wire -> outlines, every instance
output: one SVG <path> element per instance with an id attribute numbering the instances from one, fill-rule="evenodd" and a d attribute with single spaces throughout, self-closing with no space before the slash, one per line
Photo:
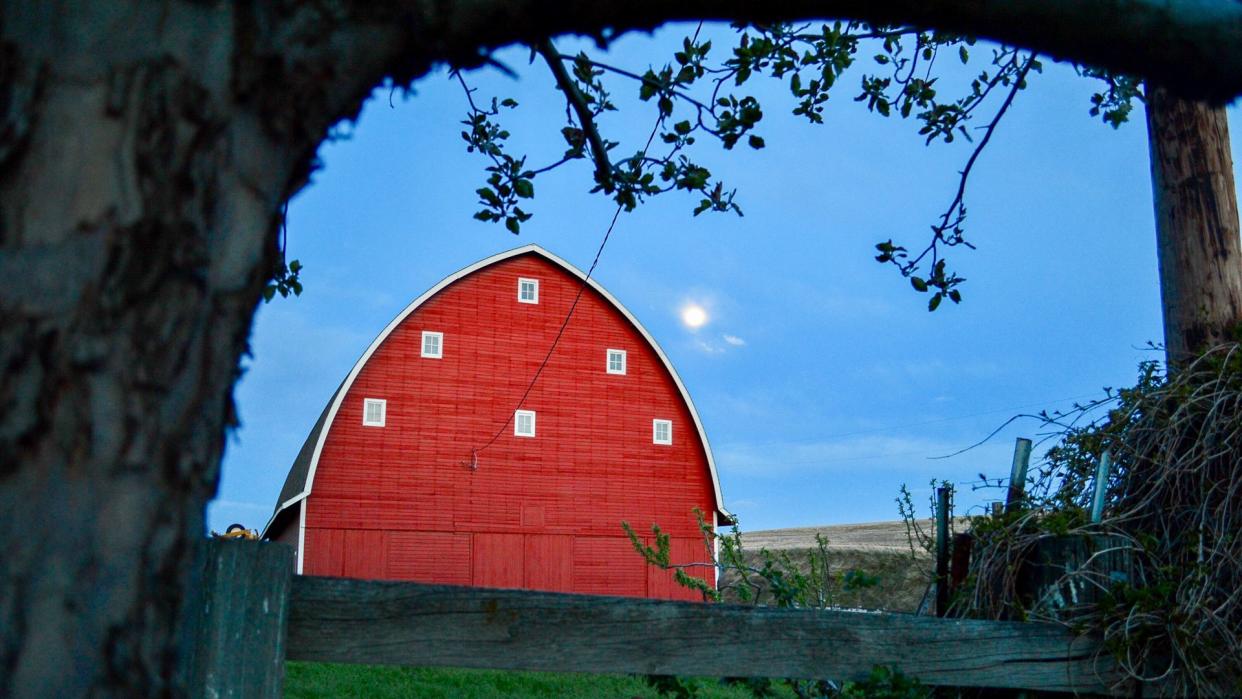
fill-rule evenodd
<path id="1" fill-rule="evenodd" d="M 761 442 L 744 442 L 745 446 L 751 447 L 776 444 L 781 445 L 814 443 L 854 436 L 886 432 L 915 427 L 985 416 L 1030 408 L 1053 405 L 1067 401 L 1098 396 L 1098 392 L 1050 400 L 962 415 L 953 416 L 917 422 L 880 427 L 795 440 L 769 440 Z"/>
<path id="2" fill-rule="evenodd" d="M 513 420 L 517 410 L 520 410 L 550 360 L 570 321 L 596 267 L 624 208 L 624 203 L 619 203 L 606 230 L 590 266 L 582 279 L 573 301 L 551 345 L 515 407 L 507 416 L 505 421 L 491 438 L 481 447 L 472 450 L 472 460 L 473 468 L 477 468 L 477 454 L 489 448 L 506 431 Z M 639 157 L 640 161 L 645 157 L 664 118 L 659 116 Z"/>

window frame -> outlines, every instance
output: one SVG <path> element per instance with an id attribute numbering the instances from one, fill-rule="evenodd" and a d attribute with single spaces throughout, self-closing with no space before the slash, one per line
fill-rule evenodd
<path id="1" fill-rule="evenodd" d="M 514 414 L 514 437 L 533 438 L 536 436 L 536 411 L 532 410 L 516 410 Z M 528 433 L 521 431 L 521 417 L 530 417 L 530 432 Z"/>
<path id="2" fill-rule="evenodd" d="M 613 375 L 627 375 L 627 354 L 626 350 L 620 349 L 610 348 L 606 350 L 606 373 Z M 620 370 L 614 370 L 612 366 L 612 359 L 614 354 L 620 357 Z"/>
<path id="3" fill-rule="evenodd" d="M 673 444 L 672 419 L 667 419 L 653 418 L 653 430 L 652 435 L 653 445 L 670 446 Z M 660 426 L 667 426 L 667 436 L 665 440 L 660 440 Z"/>
<path id="4" fill-rule="evenodd" d="M 386 427 L 386 399 L 372 398 L 364 398 L 363 402 L 362 419 L 362 425 L 366 427 Z M 379 405 L 379 418 L 378 422 L 368 420 L 368 414 L 369 408 L 373 405 Z"/>
<path id="5" fill-rule="evenodd" d="M 517 299 L 519 303 L 537 305 L 539 302 L 539 279 L 532 278 L 518 277 L 518 290 Z M 523 285 L 527 283 L 531 284 L 533 293 L 532 298 L 528 299 L 523 298 Z"/>
<path id="6" fill-rule="evenodd" d="M 444 350 L 444 333 L 442 332 L 424 330 L 421 335 L 420 350 L 421 358 L 442 359 Z M 433 337 L 437 339 L 436 347 L 439 353 L 435 354 L 428 354 L 427 349 L 427 341 L 429 337 Z"/>

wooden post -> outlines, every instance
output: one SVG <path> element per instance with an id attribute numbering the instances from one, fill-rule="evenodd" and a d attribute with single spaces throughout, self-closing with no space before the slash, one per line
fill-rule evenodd
<path id="1" fill-rule="evenodd" d="M 1019 507 L 1023 498 L 1032 445 L 1032 440 L 1020 437 L 1016 440 L 1006 504 L 1006 512 L 1011 512 Z"/>
<path id="2" fill-rule="evenodd" d="M 1094 480 L 1092 506 L 1089 520 L 1093 523 L 1099 523 L 1102 519 L 1111 462 L 1111 452 L 1106 450 L 1101 457 L 1096 471 Z"/>
<path id="3" fill-rule="evenodd" d="M 282 696 L 288 614 L 293 564 L 292 549 L 284 544 L 245 540 L 213 539 L 208 542 L 201 589 L 197 597 L 201 602 L 189 690 L 192 697 L 278 698 Z"/>
<path id="4" fill-rule="evenodd" d="M 942 617 L 946 615 L 949 597 L 948 567 L 949 563 L 948 538 L 949 526 L 948 522 L 949 496 L 949 487 L 943 486 L 937 489 L 936 528 L 936 558 L 935 565 L 936 605 L 935 610 L 937 616 Z"/>

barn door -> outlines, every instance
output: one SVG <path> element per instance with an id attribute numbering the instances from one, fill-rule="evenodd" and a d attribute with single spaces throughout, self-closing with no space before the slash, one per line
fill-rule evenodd
<path id="1" fill-rule="evenodd" d="M 511 588 L 522 588 L 524 581 L 524 549 L 523 534 L 474 533 L 472 556 L 473 585 L 480 587 Z"/>
<path id="2" fill-rule="evenodd" d="M 572 567 L 573 537 L 568 535 L 531 535 L 525 535 L 525 574 L 524 587 L 528 589 L 561 592 L 572 592 Z"/>

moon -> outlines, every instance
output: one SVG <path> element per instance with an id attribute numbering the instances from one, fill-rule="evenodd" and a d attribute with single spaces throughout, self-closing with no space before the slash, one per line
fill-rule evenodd
<path id="1" fill-rule="evenodd" d="M 702 306 L 692 303 L 683 308 L 681 312 L 681 319 L 684 325 L 692 330 L 697 330 L 708 322 L 709 319 L 706 311 Z"/>

